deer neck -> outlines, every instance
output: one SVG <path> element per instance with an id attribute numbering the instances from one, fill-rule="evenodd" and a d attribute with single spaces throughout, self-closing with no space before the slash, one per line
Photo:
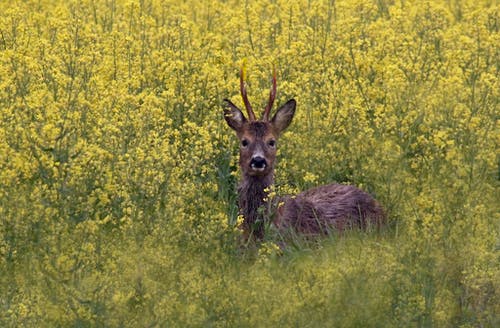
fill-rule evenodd
<path id="1" fill-rule="evenodd" d="M 242 214 L 244 218 L 243 227 L 246 233 L 254 236 L 258 239 L 262 239 L 264 235 L 264 211 L 269 188 L 274 182 L 273 176 L 274 176 L 273 172 L 269 172 L 271 173 L 265 176 L 244 176 L 238 188 L 239 196 L 239 202 L 240 214 Z"/>

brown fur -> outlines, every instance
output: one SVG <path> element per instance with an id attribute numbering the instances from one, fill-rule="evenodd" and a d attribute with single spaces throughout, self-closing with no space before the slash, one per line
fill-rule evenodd
<path id="1" fill-rule="evenodd" d="M 267 188 L 273 184 L 272 174 L 265 177 L 248 176 L 241 181 L 238 189 L 240 214 L 244 216 L 243 229 L 247 236 L 253 236 L 258 239 L 262 239 L 264 236 L 264 226 L 266 214 L 264 210 L 266 204 L 265 200 L 267 197 Z"/>
<path id="2" fill-rule="evenodd" d="M 346 229 L 374 227 L 380 227 L 384 217 L 383 211 L 379 204 L 367 193 L 351 185 L 330 184 L 310 189 L 293 197 L 288 196 L 283 199 L 283 205 L 278 210 L 275 222 L 278 228 L 284 229 L 291 228 L 300 233 L 309 235 L 326 234 L 333 229 L 341 231 Z"/>
<path id="3" fill-rule="evenodd" d="M 263 177 L 272 173 L 273 165 L 268 165 L 263 172 L 253 172 L 250 165 L 252 158 L 256 151 L 260 150 L 267 162 L 271 164 L 275 162 L 276 151 L 276 147 L 269 147 L 268 143 L 272 140 L 277 141 L 278 135 L 273 130 L 272 126 L 268 123 L 258 121 L 256 122 L 247 122 L 238 134 L 239 140 L 245 140 L 249 143 L 247 147 L 240 147 L 239 165 L 244 177 L 249 176 L 259 175 Z"/>

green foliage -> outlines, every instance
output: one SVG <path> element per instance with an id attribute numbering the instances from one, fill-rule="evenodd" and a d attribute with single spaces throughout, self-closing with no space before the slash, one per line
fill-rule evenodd
<path id="1" fill-rule="evenodd" d="M 159 1 L 29 0 L 0 3 L 0 269 L 0 326 L 107 326 L 162 326 L 341 327 L 380 326 L 494 327 L 500 325 L 500 225 L 499 6 L 493 1 L 220 1 Z M 278 105 L 293 97 L 298 101 L 297 117 L 281 139 L 276 192 L 296 191 L 332 181 L 355 184 L 375 195 L 389 212 L 390 222 L 384 232 L 351 232 L 314 242 L 297 237 L 285 244 L 272 232 L 262 245 L 241 246 L 234 189 L 238 178 L 236 140 L 222 118 L 221 100 L 229 96 L 238 105 L 238 73 L 241 60 L 247 59 L 250 100 L 255 107 L 266 101 L 273 64 L 278 70 Z"/>

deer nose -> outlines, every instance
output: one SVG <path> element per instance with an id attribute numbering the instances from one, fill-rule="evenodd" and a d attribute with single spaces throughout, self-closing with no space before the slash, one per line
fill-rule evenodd
<path id="1" fill-rule="evenodd" d="M 261 170 L 265 169 L 267 165 L 267 163 L 266 159 L 260 156 L 256 156 L 251 159 L 250 165 L 252 169 Z"/>

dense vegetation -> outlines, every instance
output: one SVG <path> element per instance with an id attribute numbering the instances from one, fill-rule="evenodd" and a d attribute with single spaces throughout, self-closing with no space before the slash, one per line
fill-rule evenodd
<path id="1" fill-rule="evenodd" d="M 500 124 L 499 120 L 500 8 L 496 1 L 480 0 L 416 1 L 362 0 L 237 1 L 18 0 L 0 2 L 0 298 L 0 327 L 109 326 L 333 327 L 390 326 L 487 327 L 500 326 Z M 296 118 L 281 140 L 276 180 L 279 193 L 294 192 L 332 181 L 355 184 L 375 195 L 389 212 L 389 225 L 383 232 L 352 232 L 316 241 L 294 238 L 283 244 L 272 232 L 262 245 L 241 246 L 235 191 L 238 176 L 236 139 L 223 120 L 221 102 L 227 96 L 239 105 L 238 72 L 243 59 L 247 61 L 250 99 L 255 106 L 266 101 L 273 65 L 278 71 L 278 105 L 294 96 L 298 103 Z"/>

